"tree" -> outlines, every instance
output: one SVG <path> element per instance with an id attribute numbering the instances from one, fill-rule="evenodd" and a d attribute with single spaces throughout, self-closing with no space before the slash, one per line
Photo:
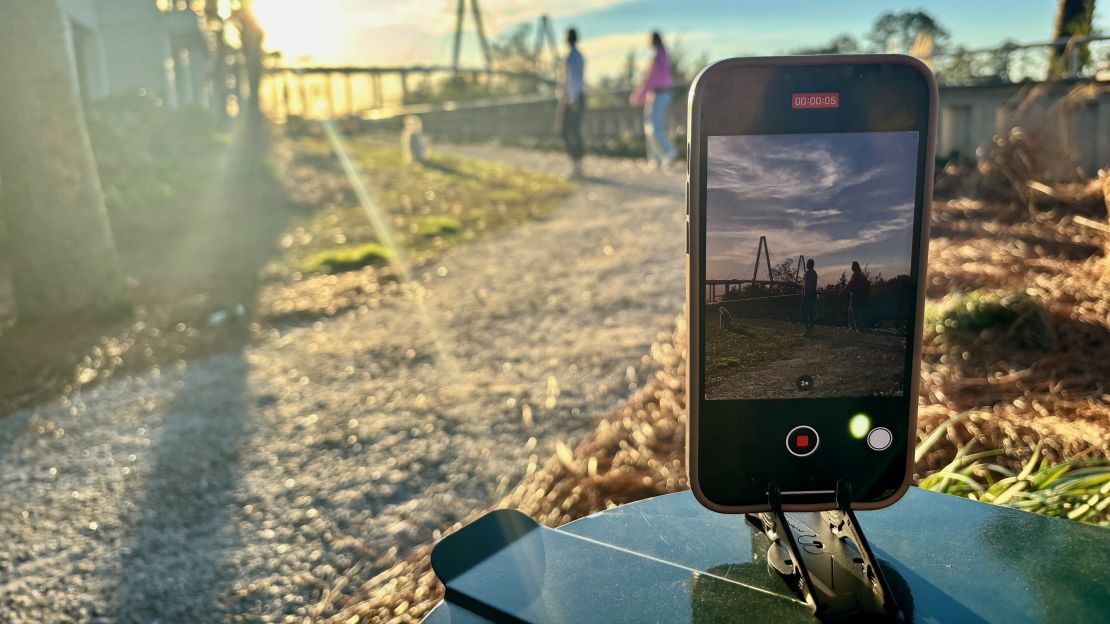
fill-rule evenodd
<path id="1" fill-rule="evenodd" d="M 1090 60 L 1087 46 L 1083 45 L 1074 51 L 1076 63 L 1074 67 L 1069 67 L 1070 41 L 1071 37 L 1090 35 L 1093 31 L 1095 0 L 1059 0 L 1053 27 L 1053 38 L 1057 43 L 1050 48 L 1050 59 L 1049 77 L 1064 77 L 1077 71 Z"/>
<path id="2" fill-rule="evenodd" d="M 17 309 L 22 320 L 56 317 L 79 312 L 100 313 L 124 307 L 128 292 L 111 232 L 77 90 L 77 83 L 57 0 L 0 0 L 0 74 L 6 81 L 0 92 L 0 181 L 9 241 L 8 245 Z"/>
<path id="3" fill-rule="evenodd" d="M 792 50 L 790 54 L 803 55 L 847 54 L 858 53 L 861 49 L 859 42 L 851 34 L 844 33 L 835 37 L 826 44 L 821 46 L 805 47 Z"/>
<path id="4" fill-rule="evenodd" d="M 549 68 L 541 67 L 543 48 L 538 48 L 534 43 L 539 32 L 538 28 L 534 29 L 531 22 L 518 25 L 515 29 L 490 42 L 492 60 L 500 70 L 517 73 L 503 77 L 504 84 L 499 92 L 511 94 L 532 93 L 539 89 L 540 79 L 529 75 L 533 73 L 538 74 Z"/>
<path id="5" fill-rule="evenodd" d="M 215 49 L 213 53 L 209 70 L 209 82 L 211 86 L 211 108 L 222 118 L 226 118 L 227 114 L 228 83 L 228 74 L 227 59 L 229 50 L 225 37 L 225 23 L 224 18 L 220 13 L 219 0 L 206 0 L 204 8 L 205 25 L 213 37 Z"/>
<path id="6" fill-rule="evenodd" d="M 1013 68 L 1012 55 L 1018 48 L 1016 43 L 1007 39 L 1001 46 L 988 52 L 970 53 L 963 47 L 958 47 L 937 65 L 936 72 L 938 81 L 946 85 L 983 85 L 1004 84 L 1012 81 L 1011 73 Z"/>
<path id="7" fill-rule="evenodd" d="M 792 258 L 788 258 L 776 265 L 772 266 L 770 273 L 770 279 L 773 281 L 786 282 L 790 282 L 794 281 L 797 269 L 794 265 L 795 260 Z"/>
<path id="8" fill-rule="evenodd" d="M 636 51 L 631 49 L 626 55 L 623 63 L 621 69 L 611 74 L 603 76 L 599 81 L 598 85 L 604 90 L 608 90 L 629 89 L 635 86 L 636 75 L 638 71 Z"/>
<path id="9" fill-rule="evenodd" d="M 264 33 L 255 16 L 250 0 L 241 0 L 241 8 L 234 14 L 240 32 L 241 46 L 249 94 L 246 106 L 247 113 L 257 117 L 261 115 L 261 99 L 260 88 L 263 70 L 263 55 L 262 46 L 264 38 Z"/>
<path id="10" fill-rule="evenodd" d="M 931 16 L 923 11 L 885 12 L 876 19 L 867 38 L 873 50 L 877 52 L 890 52 L 907 53 L 924 38 L 931 40 L 934 53 L 942 51 L 946 47 L 949 37 L 949 32 Z"/>

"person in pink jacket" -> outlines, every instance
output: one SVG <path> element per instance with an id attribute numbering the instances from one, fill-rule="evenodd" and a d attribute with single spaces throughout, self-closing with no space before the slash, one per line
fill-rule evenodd
<path id="1" fill-rule="evenodd" d="M 660 33 L 656 31 L 651 34 L 651 41 L 655 54 L 647 73 L 639 86 L 630 96 L 630 103 L 634 106 L 644 106 L 643 116 L 648 158 L 656 167 L 665 168 L 677 158 L 677 152 L 668 137 L 667 119 L 672 97 L 671 90 L 673 79 L 670 61 Z"/>

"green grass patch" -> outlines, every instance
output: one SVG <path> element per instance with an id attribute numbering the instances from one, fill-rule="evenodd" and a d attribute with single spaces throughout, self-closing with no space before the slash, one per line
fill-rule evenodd
<path id="1" fill-rule="evenodd" d="M 335 248 L 320 252 L 309 258 L 301 267 L 306 271 L 318 271 L 325 267 L 334 271 L 344 271 L 357 269 L 366 266 L 376 266 L 386 264 L 393 258 L 393 254 L 386 248 L 376 243 L 367 243 L 355 246 Z"/>
<path id="2" fill-rule="evenodd" d="M 1022 291 L 1005 290 L 1001 291 L 983 289 L 967 293 L 951 295 L 937 304 L 928 305 L 926 309 L 926 324 L 931 325 L 936 333 L 947 335 L 958 339 L 979 337 L 985 332 L 996 333 L 1003 332 L 1009 337 L 1017 339 L 1022 346 L 1036 348 L 1047 348 L 1051 342 L 1042 305 L 1037 298 Z"/>
<path id="3" fill-rule="evenodd" d="M 710 369 L 726 369 L 730 372 L 746 372 L 764 368 L 771 362 L 789 358 L 792 352 L 806 344 L 803 336 L 786 334 L 780 329 L 765 326 L 755 319 L 741 318 L 731 327 L 724 327 L 715 319 L 708 320 L 706 324 L 706 357 Z"/>
<path id="4" fill-rule="evenodd" d="M 459 219 L 451 216 L 441 215 L 436 215 L 422 218 L 418 220 L 415 227 L 417 235 L 427 238 L 439 236 L 448 236 L 456 234 L 463 230 L 463 224 Z"/>
<path id="5" fill-rule="evenodd" d="M 921 488 L 1037 513 L 1110 527 L 1110 461 L 1105 458 L 1072 460 L 1054 464 L 1044 457 L 1039 443 L 1019 470 L 1011 469 L 1002 459 L 1014 459 L 1012 451 L 996 450 L 973 453 L 968 446 L 946 467 L 924 478 L 919 484 Z"/>
<path id="6" fill-rule="evenodd" d="M 399 146 L 356 137 L 346 146 L 376 198 L 373 208 L 388 226 L 400 259 L 422 262 L 454 245 L 512 227 L 550 212 L 574 187 L 561 178 L 497 162 L 438 153 L 433 153 L 425 164 L 403 163 Z M 305 191 L 310 211 L 283 240 L 287 266 L 294 270 L 339 271 L 365 266 L 357 261 L 345 261 L 352 249 L 371 249 L 368 244 L 382 245 L 383 238 L 349 190 L 329 144 L 323 138 L 307 137 L 295 139 L 292 144 L 297 164 L 308 165 L 304 176 L 287 183 L 309 187 L 325 179 L 335 182 L 327 187 L 344 189 L 339 193 Z"/>

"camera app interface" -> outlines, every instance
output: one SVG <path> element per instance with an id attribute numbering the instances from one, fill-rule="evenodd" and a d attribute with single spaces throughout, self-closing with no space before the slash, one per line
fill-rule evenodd
<path id="1" fill-rule="evenodd" d="M 880 132 L 778 135 L 708 136 L 703 344 L 705 400 L 901 396 L 907 379 L 908 328 L 914 313 L 916 286 L 911 279 L 918 144 L 918 132 Z"/>

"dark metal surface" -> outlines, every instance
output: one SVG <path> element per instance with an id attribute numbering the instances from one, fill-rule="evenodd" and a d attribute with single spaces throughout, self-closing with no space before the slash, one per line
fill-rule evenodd
<path id="1" fill-rule="evenodd" d="M 502 579 L 491 586 L 487 570 L 472 569 L 468 580 L 479 592 L 498 587 L 522 621 L 669 621 L 718 622 L 723 621 L 798 622 L 813 621 L 810 611 L 766 564 L 767 538 L 739 517 L 706 511 L 687 491 L 634 503 L 572 522 L 561 529 L 569 536 L 543 530 L 543 538 L 517 544 L 516 552 L 533 553 L 522 560 L 477 553 Z M 1110 530 L 923 491 L 913 488 L 901 502 L 887 509 L 856 514 L 887 579 L 910 622 L 1110 622 Z M 444 602 L 424 620 L 433 624 L 489 621 L 455 604 Z M 527 580 L 526 593 L 546 596 L 543 602 L 523 596 L 520 587 Z"/>

